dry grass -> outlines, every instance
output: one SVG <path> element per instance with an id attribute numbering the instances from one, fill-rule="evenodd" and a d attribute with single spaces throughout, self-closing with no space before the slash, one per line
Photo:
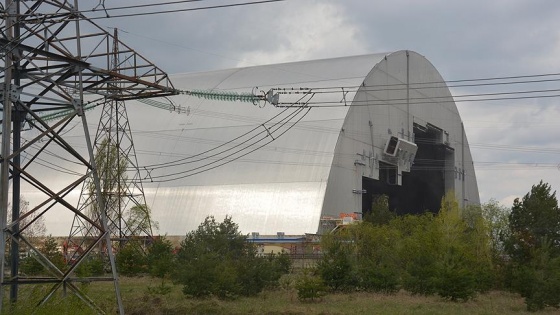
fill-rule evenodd
<path id="1" fill-rule="evenodd" d="M 326 315 L 359 314 L 506 314 L 527 314 L 523 300 L 520 296 L 505 292 L 496 291 L 481 295 L 475 299 L 464 303 L 449 302 L 435 296 L 414 296 L 402 291 L 392 295 L 388 295 L 369 293 L 331 294 L 318 301 L 309 303 L 301 302 L 297 299 L 297 294 L 291 290 L 278 289 L 264 292 L 256 297 L 242 298 L 232 301 L 223 301 L 215 299 L 200 300 L 187 298 L 182 294 L 180 286 L 173 286 L 170 294 L 162 295 L 149 293 L 146 287 L 159 285 L 158 281 L 150 278 L 121 278 L 121 290 L 126 313 L 135 315 L 186 314 L 267 314 L 275 315 L 318 314 Z M 39 314 L 87 314 L 92 312 L 74 297 L 62 298 L 58 296 L 38 311 Z M 91 298 L 109 314 L 115 314 L 114 292 L 111 283 L 94 283 L 84 288 Z M 31 293 L 29 287 L 21 289 L 21 298 L 17 308 L 5 314 L 28 314 L 38 292 L 36 288 Z M 559 314 L 559 309 L 547 309 L 539 314 Z"/>

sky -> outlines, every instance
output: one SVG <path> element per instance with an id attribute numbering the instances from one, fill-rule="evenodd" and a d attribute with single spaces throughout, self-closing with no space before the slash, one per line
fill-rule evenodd
<path id="1" fill-rule="evenodd" d="M 560 73 L 560 2 L 555 0 L 495 0 L 491 1 L 407 0 L 376 1 L 362 0 L 287 0 L 282 2 L 226 8 L 95 20 L 101 27 L 118 28 L 121 40 L 170 74 L 205 71 L 246 66 L 406 50 L 412 50 L 426 57 L 438 70 L 445 80 L 456 80 Z M 458 102 L 475 163 L 481 201 L 497 200 L 509 208 L 514 198 L 523 196 L 540 181 L 548 182 L 554 190 L 560 189 L 560 97 L 500 101 Z M 118 10 L 107 12 L 112 15 L 159 10 L 180 9 L 245 2 L 245 0 L 204 0 L 196 2 L 138 10 Z M 472 87 L 450 88 L 454 95 L 500 92 L 504 87 Z M 154 3 L 154 0 L 104 0 L 105 7 L 109 8 L 131 4 Z M 508 87 L 515 90 L 559 89 L 558 81 L 536 85 Z M 103 16 L 104 12 L 92 12 L 87 16 Z M 87 3 L 90 9 L 96 2 Z"/>

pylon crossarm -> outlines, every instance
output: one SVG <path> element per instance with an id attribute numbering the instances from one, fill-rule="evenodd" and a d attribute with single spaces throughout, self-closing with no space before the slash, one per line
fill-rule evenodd
<path id="1" fill-rule="evenodd" d="M 37 61 L 32 70 L 45 69 L 44 61 L 48 59 L 52 64 L 51 69 L 57 68 L 57 63 L 69 64 L 75 67 L 73 72 L 81 71 L 86 83 L 84 92 L 91 92 L 108 95 L 107 91 L 111 90 L 116 84 L 122 85 L 120 89 L 125 92 L 122 98 L 133 99 L 139 97 L 171 95 L 177 94 L 166 73 L 129 47 L 120 41 L 83 15 L 71 11 L 65 16 L 68 20 L 58 24 L 58 28 L 50 32 L 49 36 L 44 36 L 32 28 L 27 28 L 28 36 L 37 39 L 40 44 L 36 46 L 32 46 L 21 41 L 16 43 L 0 38 L 0 44 L 8 50 L 12 50 L 16 48 L 23 53 L 22 71 L 27 72 L 26 67 Z M 82 34 L 81 38 L 87 38 L 93 45 L 89 47 L 83 47 L 84 51 L 78 59 L 70 48 L 70 44 L 79 40 L 77 36 L 70 36 L 63 38 L 56 37 L 69 26 L 69 21 L 77 19 L 88 24 L 96 30 L 89 34 Z M 112 44 L 117 43 L 120 62 L 109 69 L 107 67 L 114 55 L 114 50 L 107 49 L 107 43 Z M 77 79 L 68 74 L 63 79 L 71 86 L 78 83 Z M 44 29 L 49 31 L 53 27 Z M 39 10 L 40 6 L 34 9 Z"/>

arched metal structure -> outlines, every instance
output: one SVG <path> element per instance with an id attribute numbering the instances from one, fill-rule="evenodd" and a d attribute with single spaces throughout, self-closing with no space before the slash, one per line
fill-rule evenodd
<path id="1" fill-rule="evenodd" d="M 317 233 L 322 217 L 337 217 L 342 213 L 367 212 L 375 195 L 384 194 L 389 195 L 391 207 L 401 213 L 407 212 L 438 211 L 441 197 L 451 189 L 462 206 L 480 203 L 473 163 L 460 115 L 443 78 L 426 58 L 411 50 L 388 53 L 260 66 L 197 73 L 172 75 L 173 82 L 178 88 L 238 92 L 256 91 L 278 97 L 278 107 L 268 104 L 261 108 L 248 104 L 230 103 L 219 100 L 178 96 L 173 98 L 175 102 L 189 107 L 188 115 L 160 115 L 146 107 L 130 115 L 138 128 L 135 136 L 142 176 L 146 178 L 145 188 L 147 201 L 163 231 L 171 235 L 181 235 L 195 228 L 208 214 L 220 217 L 231 215 L 244 233 L 274 234 L 281 232 L 292 234 Z M 391 140 L 395 142 L 395 151 L 389 152 L 387 146 Z"/>

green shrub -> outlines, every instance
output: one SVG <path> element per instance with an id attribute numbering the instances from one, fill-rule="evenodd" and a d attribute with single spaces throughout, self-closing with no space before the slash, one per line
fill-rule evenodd
<path id="1" fill-rule="evenodd" d="M 357 286 L 357 281 L 355 272 L 348 253 L 340 248 L 333 247 L 328 250 L 317 264 L 317 271 L 324 283 L 333 291 L 346 291 L 355 289 Z"/>
<path id="2" fill-rule="evenodd" d="M 50 235 L 45 239 L 43 246 L 42 245 L 41 252 L 48 258 L 51 263 L 55 265 L 58 269 L 63 270 L 66 268 L 66 264 L 64 260 L 64 256 L 58 248 L 58 244 L 55 238 Z"/>
<path id="3" fill-rule="evenodd" d="M 403 288 L 413 294 L 430 295 L 436 293 L 439 268 L 441 237 L 437 228 L 434 218 L 431 214 L 426 214 L 421 216 L 416 216 L 408 215 L 394 222 L 395 227 L 399 229 L 403 237 L 399 255 L 403 267 L 402 282 Z"/>
<path id="4" fill-rule="evenodd" d="M 438 271 L 435 258 L 428 253 L 422 255 L 418 255 L 412 258 L 406 268 L 406 271 L 403 275 L 402 282 L 403 288 L 413 294 L 430 295 L 436 293 L 437 287 Z"/>
<path id="5" fill-rule="evenodd" d="M 314 301 L 323 297 L 326 293 L 327 288 L 321 278 L 310 274 L 307 270 L 303 275 L 300 276 L 296 282 L 295 287 L 297 291 L 297 296 L 300 301 Z"/>
<path id="6" fill-rule="evenodd" d="M 551 259 L 542 253 L 538 253 L 538 257 L 533 264 L 517 266 L 512 273 L 513 277 L 512 284 L 514 289 L 518 292 L 525 298 L 525 302 L 529 311 L 536 311 L 544 309 L 546 307 L 551 307 L 560 308 L 560 257 Z"/>
<path id="7" fill-rule="evenodd" d="M 26 275 L 37 275 L 43 273 L 44 269 L 44 268 L 38 260 L 32 255 L 31 255 L 24 258 L 20 261 L 20 272 L 21 272 Z"/>
<path id="8" fill-rule="evenodd" d="M 474 297 L 476 292 L 475 276 L 471 271 L 465 268 L 444 268 L 441 272 L 438 278 L 437 285 L 437 293 L 442 297 L 454 301 L 466 301 Z"/>
<path id="9" fill-rule="evenodd" d="M 147 268 L 146 257 L 141 249 L 140 245 L 131 241 L 124 246 L 116 255 L 116 261 L 117 269 L 121 275 L 128 276 L 138 276 L 143 274 L 147 272 Z"/>
<path id="10" fill-rule="evenodd" d="M 265 257 L 258 257 L 254 244 L 247 242 L 246 237 L 239 233 L 237 224 L 232 221 L 230 217 L 226 217 L 223 222 L 219 223 L 212 217 L 207 217 L 198 229 L 187 234 L 176 257 L 176 267 L 173 272 L 173 277 L 176 282 L 183 285 L 183 293 L 187 295 L 200 298 L 212 296 L 216 296 L 221 299 L 231 299 L 240 296 L 252 296 L 257 294 L 267 287 L 278 285 L 278 280 L 282 274 L 286 273 L 291 267 L 288 256 L 284 254 Z"/>
<path id="11" fill-rule="evenodd" d="M 173 246 L 171 242 L 164 235 L 155 239 L 151 245 L 147 248 L 147 254 L 145 258 L 147 266 L 147 270 L 152 277 L 156 277 L 161 279 L 161 287 L 164 287 L 164 281 L 167 276 L 171 274 L 173 267 L 175 258 L 173 252 Z"/>
<path id="12" fill-rule="evenodd" d="M 104 269 L 105 265 L 102 257 L 93 255 L 95 256 L 86 257 L 84 261 L 77 267 L 75 271 L 77 276 L 80 277 L 100 276 L 106 273 Z"/>
<path id="13" fill-rule="evenodd" d="M 395 293 L 399 290 L 400 282 L 400 276 L 396 267 L 394 266 L 377 265 L 369 264 L 371 265 L 365 264 L 359 270 L 359 287 L 366 291 L 379 292 L 389 294 Z"/>

